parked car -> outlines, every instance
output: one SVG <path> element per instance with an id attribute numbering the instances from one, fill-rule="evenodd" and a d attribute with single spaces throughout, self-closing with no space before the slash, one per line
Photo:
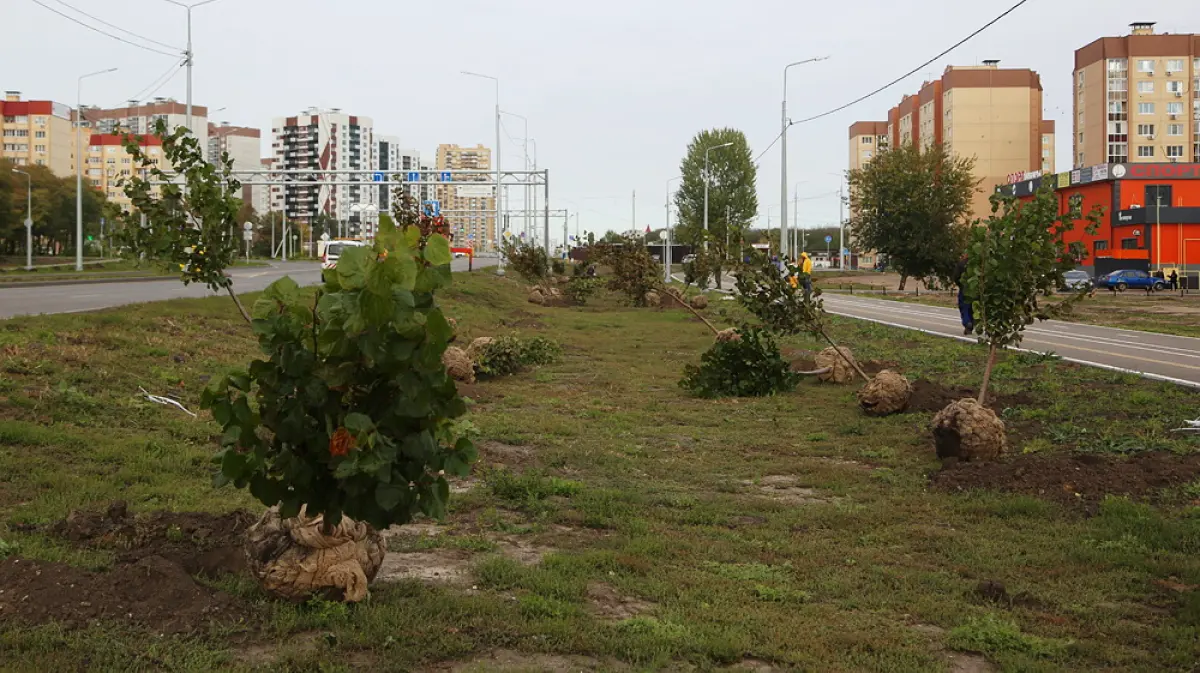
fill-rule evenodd
<path id="1" fill-rule="evenodd" d="M 1086 271 L 1078 270 L 1074 270 L 1064 273 L 1064 283 L 1066 288 L 1072 290 L 1078 290 L 1089 286 L 1093 284 L 1092 278 Z"/>
<path id="2" fill-rule="evenodd" d="M 343 250 L 347 247 L 359 247 L 367 245 L 366 242 L 350 240 L 330 241 L 325 247 L 322 257 L 322 269 L 327 270 L 335 268 L 338 260 Z"/>
<path id="3" fill-rule="evenodd" d="M 1127 269 L 1114 271 L 1098 278 L 1096 283 L 1098 288 L 1107 289 L 1123 292 L 1127 289 L 1132 288 L 1157 291 L 1166 289 L 1167 285 L 1164 280 L 1153 277 L 1147 271 Z"/>

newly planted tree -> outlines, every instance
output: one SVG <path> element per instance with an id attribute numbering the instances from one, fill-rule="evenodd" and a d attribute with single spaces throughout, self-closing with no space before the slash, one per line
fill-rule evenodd
<path id="1" fill-rule="evenodd" d="M 440 517 L 450 496 L 447 475 L 464 475 L 476 453 L 471 441 L 459 434 L 455 420 L 467 410 L 441 360 L 453 331 L 434 299 L 437 291 L 449 284 L 451 255 L 447 238 L 416 223 L 399 230 L 384 222 L 372 247 L 348 248 L 316 293 L 305 291 L 286 276 L 267 288 L 248 316 L 263 355 L 246 368 L 214 377 L 202 393 L 202 404 L 222 427 L 217 483 L 245 488 L 269 509 L 247 535 L 249 567 L 267 591 L 282 597 L 298 600 L 317 593 L 352 601 L 362 600 L 386 550 L 378 529 L 408 522 L 417 512 Z M 172 260 L 184 260 L 185 282 L 202 281 L 234 293 L 222 271 L 227 258 L 220 233 L 238 206 L 228 179 L 232 165 L 224 155 L 211 170 L 197 165 L 195 139 L 178 132 L 163 138 L 164 154 L 183 181 L 163 188 L 161 197 L 140 177 L 126 187 L 160 239 L 158 248 Z M 200 244 L 217 249 L 217 255 L 196 255 Z M 174 177 L 160 170 L 158 178 Z"/>
<path id="2" fill-rule="evenodd" d="M 1004 451 L 1004 424 L 986 405 L 990 382 L 998 349 L 1019 345 L 1027 327 L 1069 307 L 1084 296 L 1087 290 L 1080 290 L 1051 305 L 1043 300 L 1065 286 L 1064 274 L 1073 269 L 1087 256 L 1080 242 L 1066 243 L 1065 236 L 1082 219 L 1089 234 L 1096 232 L 1103 211 L 1098 206 L 1084 216 L 1081 195 L 1070 196 L 1063 214 L 1053 188 L 1046 185 L 1028 202 L 1020 203 L 1009 197 L 992 196 L 993 214 L 985 227 L 977 227 L 971 231 L 967 268 L 963 278 L 965 295 L 972 299 L 976 332 L 989 348 L 978 399 L 954 402 L 935 417 L 934 432 L 939 456 L 973 460 L 994 458 Z"/>

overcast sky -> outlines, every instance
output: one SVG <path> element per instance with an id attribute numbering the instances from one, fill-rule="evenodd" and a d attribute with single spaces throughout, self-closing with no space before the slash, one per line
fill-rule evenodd
<path id="1" fill-rule="evenodd" d="M 374 119 L 375 133 L 393 135 L 432 158 L 438 143 L 494 145 L 492 83 L 458 74 L 467 69 L 500 77 L 502 108 L 527 117 L 541 167 L 550 168 L 551 206 L 580 212 L 584 230 L 630 229 L 632 191 L 637 190 L 637 227 L 664 225 L 667 180 L 675 175 L 689 139 L 702 128 L 727 126 L 744 130 L 756 156 L 779 134 L 783 65 L 817 55 L 830 60 L 791 69 L 788 112 L 794 120 L 831 109 L 874 89 L 933 56 L 995 17 L 1013 2 L 855 0 L 827 3 L 786 0 L 612 0 L 602 3 L 573 0 L 456 0 L 436 2 L 393 0 L 222 0 L 194 11 L 194 102 L 218 110 L 212 120 L 262 128 L 267 151 L 271 118 L 293 114 L 309 106 L 335 107 Z M 971 65 L 992 57 L 1008 67 L 1030 67 L 1042 75 L 1046 116 L 1058 122 L 1058 169 L 1069 168 L 1071 83 L 1074 50 L 1101 36 L 1126 35 L 1130 22 L 1159 20 L 1159 32 L 1200 32 L 1200 3 L 1177 2 L 1158 14 L 1127 0 L 1032 0 L 996 25 L 907 80 L 852 108 L 790 131 L 789 181 L 801 183 L 800 223 L 810 227 L 837 221 L 839 175 L 847 166 L 848 125 L 857 120 L 885 119 L 887 109 L 949 65 Z M 174 57 L 144 51 L 80 27 L 29 0 L 0 0 L 0 16 L 10 28 L 0 42 L 0 88 L 21 90 L 26 97 L 74 104 L 77 75 L 107 67 L 120 71 L 84 82 L 84 104 L 119 106 L 169 69 Z M 162 0 L 65 1 L 101 19 L 174 47 L 185 44 L 185 11 Z M 763 156 L 758 176 L 760 212 L 779 224 L 780 158 L 778 144 Z M 504 137 L 504 167 L 517 167 L 523 160 L 520 146 Z M 184 99 L 185 81 L 181 72 L 156 94 Z M 524 133 L 520 119 L 505 118 L 506 129 L 516 138 Z M 71 14 L 59 0 L 39 1 Z M 74 16 L 109 31 L 95 20 Z"/>

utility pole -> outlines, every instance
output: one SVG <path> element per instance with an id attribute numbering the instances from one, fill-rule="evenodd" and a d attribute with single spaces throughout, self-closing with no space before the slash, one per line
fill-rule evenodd
<path id="1" fill-rule="evenodd" d="M 845 227 L 843 187 L 839 184 L 839 225 L 840 229 L 839 236 L 839 244 L 840 246 L 839 257 L 840 262 L 839 267 L 843 271 L 847 268 L 846 263 L 847 252 L 845 242 Z"/>
<path id="2" fill-rule="evenodd" d="M 633 190 L 632 195 L 631 205 L 632 209 L 631 220 L 631 224 L 632 230 L 635 234 L 638 233 L 638 229 L 636 221 L 636 190 Z"/>
<path id="3" fill-rule="evenodd" d="M 829 57 L 817 57 L 790 63 L 783 68 L 783 93 L 781 123 L 781 247 L 787 246 L 787 186 L 788 182 L 787 173 L 787 134 L 790 124 L 787 114 L 787 72 L 791 67 L 817 61 L 824 60 Z M 780 252 L 785 256 L 792 251 L 785 249 Z"/>

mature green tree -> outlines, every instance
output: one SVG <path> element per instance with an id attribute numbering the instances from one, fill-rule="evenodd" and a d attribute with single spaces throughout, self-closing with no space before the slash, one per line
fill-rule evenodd
<path id="1" fill-rule="evenodd" d="M 23 178 L 19 182 L 24 183 L 24 177 L 12 173 L 13 164 L 7 160 L 0 159 L 0 236 L 3 253 L 10 255 L 15 254 L 23 248 L 24 242 L 24 228 L 22 224 L 25 215 L 20 214 L 20 210 L 25 202 L 16 198 L 17 182 L 14 178 Z"/>
<path id="2" fill-rule="evenodd" d="M 757 213 L 756 171 L 750 149 L 743 132 L 735 129 L 725 128 L 701 131 L 693 138 L 681 163 L 680 170 L 683 179 L 675 196 L 675 204 L 680 214 L 676 237 L 680 242 L 701 245 L 707 240 L 710 248 L 715 248 L 718 262 L 724 262 L 729 256 L 729 250 L 738 248 L 742 233 L 754 219 Z M 708 180 L 708 232 L 704 231 L 705 195 L 706 176 Z M 722 270 L 719 264 L 714 270 L 719 288 Z M 708 175 L 704 176 L 706 151 L 708 155 Z"/>
<path id="3" fill-rule="evenodd" d="M 614 244 L 625 243 L 626 241 L 625 237 L 614 231 L 607 231 L 600 240 L 601 243 Z"/>
<path id="4" fill-rule="evenodd" d="M 866 166 L 849 172 L 853 240 L 858 249 L 874 250 L 887 256 L 889 263 L 901 276 L 900 289 L 904 289 L 907 278 L 935 276 L 945 279 L 949 277 L 957 260 L 964 248 L 972 214 L 970 203 L 979 181 L 973 175 L 974 159 L 950 155 L 943 145 L 935 144 L 923 150 L 906 143 L 880 154 Z"/>

